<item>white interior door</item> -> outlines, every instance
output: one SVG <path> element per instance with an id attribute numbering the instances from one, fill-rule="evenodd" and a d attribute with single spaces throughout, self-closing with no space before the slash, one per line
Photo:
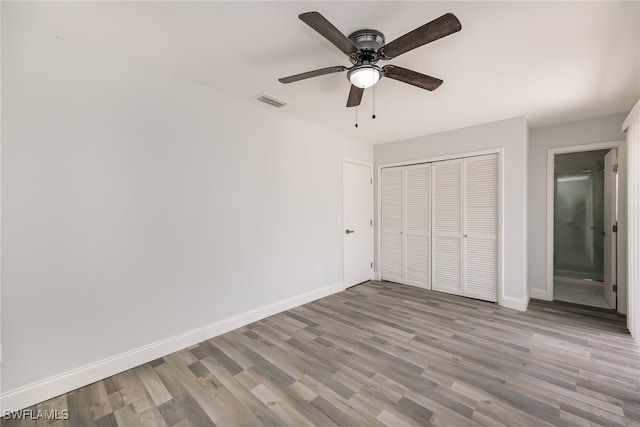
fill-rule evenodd
<path id="1" fill-rule="evenodd" d="M 432 231 L 432 289 L 453 294 L 462 295 L 462 198 L 462 159 L 456 159 L 447 161 L 433 162 L 432 167 L 433 186 Z"/>
<path id="2" fill-rule="evenodd" d="M 381 238 L 382 252 L 382 256 L 380 270 L 382 279 L 397 282 L 402 282 L 404 278 L 403 269 L 403 238 L 402 234 L 403 228 L 404 204 L 404 172 L 403 168 L 386 168 L 382 170 L 382 213 L 381 224 L 382 234 Z"/>
<path id="3" fill-rule="evenodd" d="M 343 169 L 343 221 L 344 281 L 346 288 L 372 279 L 373 263 L 373 233 L 372 190 L 373 186 L 372 179 L 372 165 L 345 161 Z"/>
<path id="4" fill-rule="evenodd" d="M 498 293 L 498 209 L 499 203 L 498 170 L 498 157 L 495 153 L 490 155 L 464 158 L 464 266 L 464 290 L 463 295 L 488 301 L 497 301 Z"/>
<path id="5" fill-rule="evenodd" d="M 422 164 L 405 167 L 405 184 L 406 189 L 405 198 L 404 242 L 405 266 L 405 283 L 423 288 L 430 289 L 431 277 L 431 257 L 430 253 L 431 245 L 431 164 Z"/>
<path id="6" fill-rule="evenodd" d="M 612 309 L 616 309 L 616 293 L 613 286 L 617 284 L 617 235 L 613 230 L 614 226 L 617 226 L 617 174 L 614 170 L 614 166 L 617 162 L 617 149 L 613 148 L 605 155 L 604 168 L 604 298 Z"/>

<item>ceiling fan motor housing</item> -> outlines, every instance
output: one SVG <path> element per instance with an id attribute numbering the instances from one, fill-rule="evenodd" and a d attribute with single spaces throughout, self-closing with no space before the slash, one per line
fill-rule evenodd
<path id="1" fill-rule="evenodd" d="M 350 60 L 354 65 L 371 64 L 376 63 L 379 59 L 377 52 L 385 43 L 385 39 L 384 34 L 376 30 L 368 29 L 363 29 L 353 33 L 348 37 L 351 41 L 359 50 L 357 53 L 350 55 Z"/>

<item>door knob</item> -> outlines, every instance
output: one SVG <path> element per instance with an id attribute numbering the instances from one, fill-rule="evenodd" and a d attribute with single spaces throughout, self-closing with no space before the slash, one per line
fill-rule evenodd
<path id="1" fill-rule="evenodd" d="M 354 233 L 356 231 L 347 229 L 346 231 L 345 229 L 346 234 Z"/>

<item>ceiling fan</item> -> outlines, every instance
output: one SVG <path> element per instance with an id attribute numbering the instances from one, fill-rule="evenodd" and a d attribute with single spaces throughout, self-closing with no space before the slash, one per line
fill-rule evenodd
<path id="1" fill-rule="evenodd" d="M 383 76 L 416 86 L 420 88 L 432 91 L 439 87 L 443 81 L 437 78 L 397 66 L 391 65 L 380 67 L 375 64 L 380 60 L 389 60 L 416 48 L 461 30 L 461 24 L 453 13 L 447 13 L 386 44 L 384 34 L 376 30 L 368 29 L 358 30 L 347 37 L 318 12 L 314 11 L 298 15 L 300 19 L 337 47 L 349 57 L 352 67 L 334 66 L 298 74 L 278 79 L 283 83 L 291 83 L 309 78 L 338 72 L 347 71 L 347 77 L 351 85 L 346 107 L 354 107 L 360 104 L 365 88 L 375 85 Z"/>

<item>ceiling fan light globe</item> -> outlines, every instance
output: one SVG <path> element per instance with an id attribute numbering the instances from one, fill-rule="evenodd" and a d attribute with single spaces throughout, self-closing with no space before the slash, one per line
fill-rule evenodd
<path id="1" fill-rule="evenodd" d="M 352 69 L 348 75 L 349 81 L 356 87 L 365 89 L 370 87 L 376 84 L 379 80 L 381 75 L 380 71 L 377 67 L 373 66 L 366 66 Z"/>

